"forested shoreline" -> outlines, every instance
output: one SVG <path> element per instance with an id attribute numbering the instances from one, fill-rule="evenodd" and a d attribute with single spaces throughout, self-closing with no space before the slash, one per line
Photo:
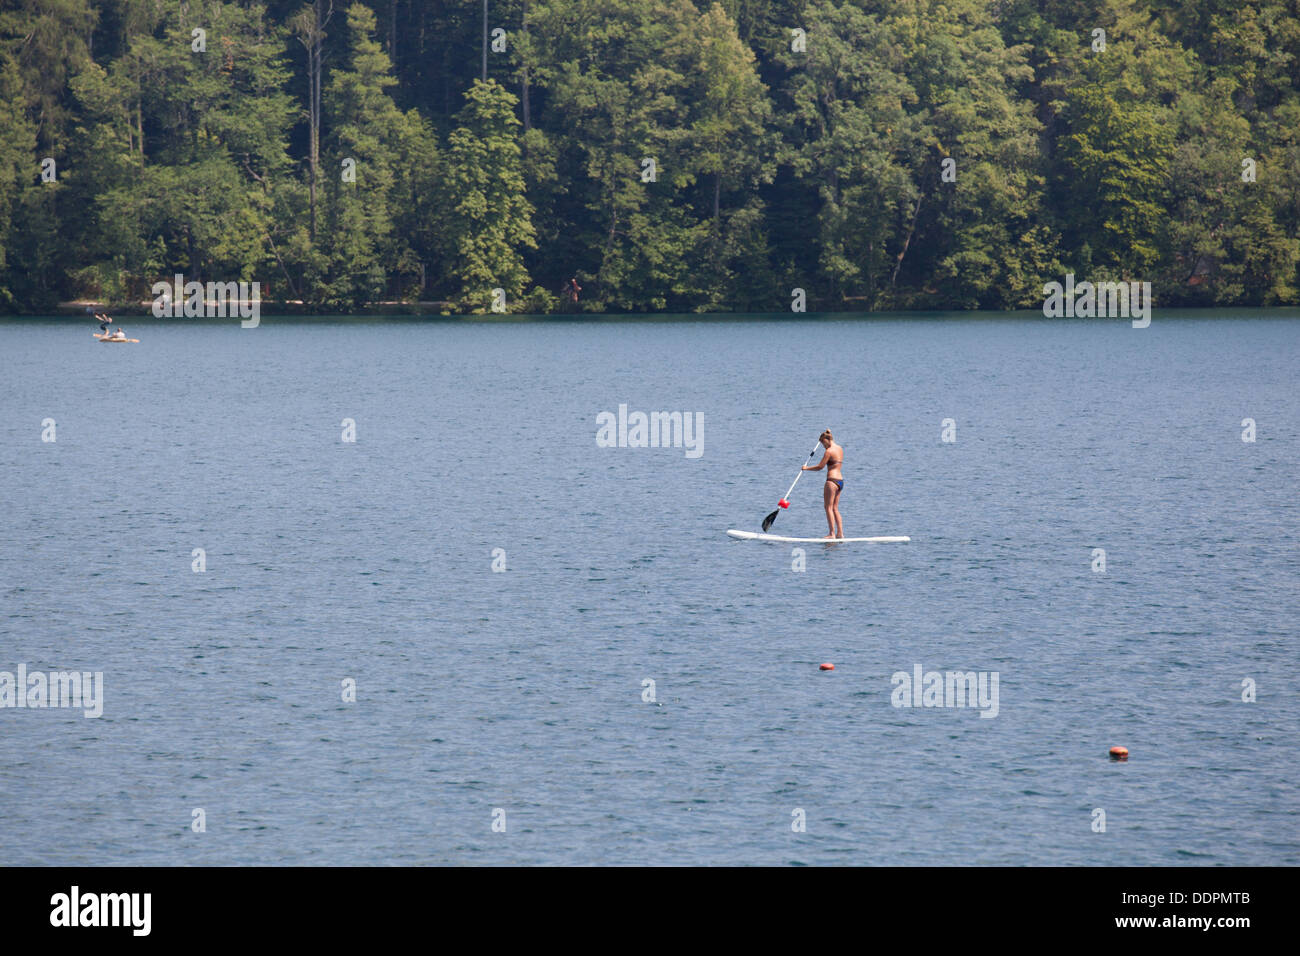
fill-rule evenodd
<path id="1" fill-rule="evenodd" d="M 789 312 L 799 289 L 809 311 L 1039 308 L 1045 284 L 1072 272 L 1094 281 L 1150 281 L 1159 306 L 1268 306 L 1300 303 L 1300 1 L 1158 3 L 1141 0 L 548 0 L 492 0 L 482 3 L 400 0 L 234 3 L 143 0 L 3 0 L 0 9 L 0 312 L 47 313 L 68 299 L 139 304 L 158 281 L 259 282 L 262 298 L 328 312 L 383 302 L 439 301 L 451 312 Z M 576 304 L 561 288 L 572 277 L 583 290 Z"/>

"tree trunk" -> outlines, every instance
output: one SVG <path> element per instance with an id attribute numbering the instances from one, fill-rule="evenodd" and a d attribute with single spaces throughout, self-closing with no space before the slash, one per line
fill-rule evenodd
<path id="1" fill-rule="evenodd" d="M 909 229 L 902 249 L 898 255 L 896 264 L 891 277 L 891 294 L 893 290 L 905 255 L 908 249 L 918 218 L 923 194 L 919 194 L 918 197 Z"/>
<path id="2" fill-rule="evenodd" d="M 396 21 L 397 17 L 397 0 L 391 0 L 390 7 L 389 42 L 389 55 L 393 65 L 394 71 L 396 74 L 397 58 L 396 53 L 397 31 Z"/>
<path id="3" fill-rule="evenodd" d="M 317 231 L 318 182 L 319 177 L 321 110 L 321 89 L 325 28 L 333 14 L 333 0 L 314 0 L 313 6 L 304 9 L 294 20 L 293 27 L 307 54 L 309 90 L 309 236 L 314 243 Z"/>
<path id="4" fill-rule="evenodd" d="M 528 65 L 524 61 L 521 72 L 521 98 L 523 126 L 526 133 L 531 127 L 530 112 L 530 99 Z M 524 0 L 523 4 L 522 27 L 522 33 L 526 39 L 528 35 L 528 0 Z"/>
<path id="5" fill-rule="evenodd" d="M 313 45 L 309 53 L 309 207 L 309 237 L 314 242 L 316 234 L 317 220 L 317 184 L 319 153 L 319 120 L 317 110 L 316 87 L 319 75 L 316 66 L 318 55 Z"/>

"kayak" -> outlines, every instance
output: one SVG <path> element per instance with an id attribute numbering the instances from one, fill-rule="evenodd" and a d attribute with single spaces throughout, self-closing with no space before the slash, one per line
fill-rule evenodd
<path id="1" fill-rule="evenodd" d="M 820 543 L 824 544 L 843 543 L 905 543 L 910 542 L 910 537 L 904 536 L 885 536 L 831 539 L 827 538 L 790 537 L 736 530 L 732 529 L 725 532 L 730 536 L 743 540 L 752 540 L 782 543 Z"/>
<path id="2" fill-rule="evenodd" d="M 130 338 L 115 338 L 101 335 L 97 333 L 92 333 L 97 340 L 107 343 L 137 343 L 141 340 Z"/>

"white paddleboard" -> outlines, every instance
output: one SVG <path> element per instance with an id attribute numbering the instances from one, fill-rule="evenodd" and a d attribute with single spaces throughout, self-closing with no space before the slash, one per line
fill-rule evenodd
<path id="1" fill-rule="evenodd" d="M 783 543 L 820 543 L 824 544 L 861 542 L 876 543 L 903 543 L 910 542 L 910 537 L 904 536 L 886 536 L 831 539 L 825 538 L 788 537 L 769 534 L 744 531 L 731 529 L 727 531 L 727 535 L 743 540 L 752 540 Z"/>

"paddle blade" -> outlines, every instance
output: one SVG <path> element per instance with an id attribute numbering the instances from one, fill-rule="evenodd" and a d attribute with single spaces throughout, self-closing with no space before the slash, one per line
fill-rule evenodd
<path id="1" fill-rule="evenodd" d="M 766 533 L 774 522 L 779 513 L 779 508 L 766 516 L 761 525 L 763 533 Z"/>

